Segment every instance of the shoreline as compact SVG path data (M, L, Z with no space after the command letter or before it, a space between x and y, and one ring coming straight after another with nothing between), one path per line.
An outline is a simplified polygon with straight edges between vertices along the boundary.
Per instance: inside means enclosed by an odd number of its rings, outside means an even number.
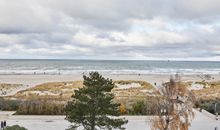
M83 80L83 74L79 74L61 75L27 75L21 74L23 75L0 75L0 83L20 84L26 85L29 86L33 86L44 83L51 82L59 82L72 81ZM168 81L171 77L175 77L175 75L169 74L148 74L142 75L144 74L139 75L135 74L103 74L103 77L112 79L113 80L139 80L146 81L150 83L154 83L156 82L160 83ZM206 80L207 82L216 81L220 81L220 75L216 74L211 74L208 76L212 77L208 80L205 79L200 77L199 75L193 74L191 75L180 75L181 80L184 81L190 81L194 82L197 81L201 81Z

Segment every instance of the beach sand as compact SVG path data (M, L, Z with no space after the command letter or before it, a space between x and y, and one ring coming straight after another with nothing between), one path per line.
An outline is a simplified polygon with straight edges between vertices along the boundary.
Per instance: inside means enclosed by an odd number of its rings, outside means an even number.
M0 83L1 83L22 84L30 86L34 86L40 84L48 82L55 82L70 81L83 80L83 75L0 75ZM109 78L115 80L137 80L146 81L150 83L156 83L154 82L160 83L165 82L169 80L171 76L173 77L176 75L158 74L150 74L148 75L103 75L104 77ZM180 76L182 81L201 81L204 80L197 75L182 75ZM220 75L209 75L213 78L205 81L219 81L220 79Z

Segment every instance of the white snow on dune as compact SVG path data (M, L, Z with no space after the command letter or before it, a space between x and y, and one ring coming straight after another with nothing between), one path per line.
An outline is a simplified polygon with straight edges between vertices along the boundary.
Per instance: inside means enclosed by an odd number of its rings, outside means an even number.
M117 88L114 89L124 89L137 88L141 88L142 86L138 83L131 83L129 84L122 84L124 85L120 84L116 84Z

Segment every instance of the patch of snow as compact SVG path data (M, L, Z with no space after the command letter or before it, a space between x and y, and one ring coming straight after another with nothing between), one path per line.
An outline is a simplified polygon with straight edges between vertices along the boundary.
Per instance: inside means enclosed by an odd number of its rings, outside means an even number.
M137 88L141 88L142 86L138 83L133 83L129 84L120 85L122 84L116 84L117 88L115 89L124 89Z
M70 89L65 88L65 89L60 90L63 92L67 92L77 90L79 88L68 88Z
M147 93L153 93L155 91L151 90L145 90L147 89L143 90L139 90L142 92Z
M204 88L206 86L202 84L193 83L189 89L190 90L200 90Z

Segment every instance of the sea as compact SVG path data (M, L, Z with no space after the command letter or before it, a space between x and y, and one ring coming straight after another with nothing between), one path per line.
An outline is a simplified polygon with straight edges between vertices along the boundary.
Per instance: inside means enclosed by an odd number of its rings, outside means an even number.
M41 74L48 75L64 75L79 74L88 73L92 71L97 71L103 74L110 74L114 75L121 74L129 75L150 74L186 74L184 75L191 74L220 74L220 62L216 61L163 61L141 60L84 60L70 60L48 59L0 59L0 74L3 75L23 75L21 74L28 75L36 74L43 75Z

